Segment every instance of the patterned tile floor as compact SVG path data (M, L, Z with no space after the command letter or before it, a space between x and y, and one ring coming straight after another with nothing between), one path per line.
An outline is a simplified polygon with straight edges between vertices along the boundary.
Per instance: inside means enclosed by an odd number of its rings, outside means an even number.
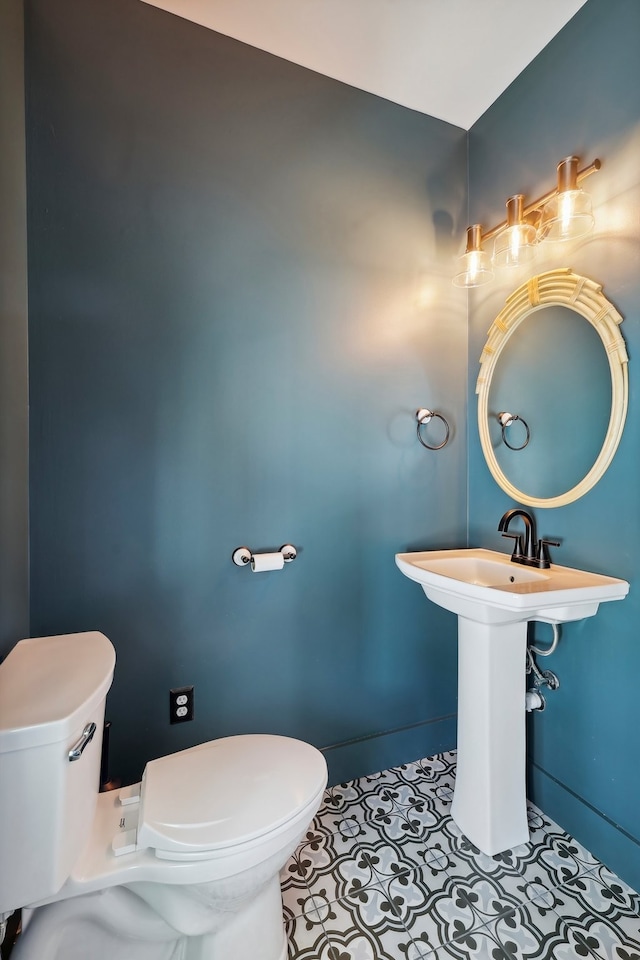
M455 753L445 753L330 788L311 829L281 874L290 960L443 960L451 958L498 960L640 960L640 896L602 865L583 847L531 804L529 808L531 842L492 858L481 853L459 832L449 813L455 774Z

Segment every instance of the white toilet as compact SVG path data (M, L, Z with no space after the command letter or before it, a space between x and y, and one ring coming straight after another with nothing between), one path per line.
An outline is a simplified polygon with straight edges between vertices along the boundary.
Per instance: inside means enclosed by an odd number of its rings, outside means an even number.
M20 907L35 907L12 955L12 960L229 960L284 960L287 953L278 873L300 841L320 805L328 778L325 760L316 748L295 739L266 735L238 736L212 741L148 763L140 784L100 794L98 788L105 701L113 676L116 655L110 641L98 632L21 640L0 666L0 920Z

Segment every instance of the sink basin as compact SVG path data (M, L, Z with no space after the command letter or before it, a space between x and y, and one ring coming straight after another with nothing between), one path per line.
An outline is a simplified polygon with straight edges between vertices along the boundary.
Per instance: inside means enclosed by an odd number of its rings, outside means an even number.
M492 855L529 841L525 781L525 664L527 644L527 621L536 620L557 623L594 616L601 602L624 599L630 587L626 581L553 564L549 569L541 570L512 562L509 555L483 549L463 549L396 554L396 564L405 575L420 584L429 599L458 615L458 718L456 779L451 814L461 831L484 853Z
M622 599L630 588L626 581L554 564L548 569L540 570L511 562L510 556L492 550L468 549L416 552L396 555L396 563L404 574L421 585L430 600L460 616L483 623L503 623L536 620L559 623L593 616L597 611L600 602Z

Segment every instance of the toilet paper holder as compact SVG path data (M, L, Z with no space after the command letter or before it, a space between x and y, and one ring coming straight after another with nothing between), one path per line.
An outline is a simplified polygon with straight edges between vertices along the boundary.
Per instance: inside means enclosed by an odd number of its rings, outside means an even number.
M254 555L248 547L244 546L240 546L233 551L232 558L234 564L241 567L251 563ZM286 544L279 548L278 552L282 554L284 562L287 563L293 560L297 557L297 551L294 545Z

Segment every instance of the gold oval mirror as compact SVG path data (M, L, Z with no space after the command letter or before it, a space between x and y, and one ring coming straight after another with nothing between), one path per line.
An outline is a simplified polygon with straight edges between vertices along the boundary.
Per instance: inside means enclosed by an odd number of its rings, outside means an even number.
M500 487L519 503L543 508L566 505L584 495L602 477L615 454L624 425L628 401L627 351L619 327L623 318L603 294L601 285L566 268L543 273L517 288L491 326L480 360L480 372L476 386L480 441L489 470ZM516 418L516 422L507 421L506 411Z

